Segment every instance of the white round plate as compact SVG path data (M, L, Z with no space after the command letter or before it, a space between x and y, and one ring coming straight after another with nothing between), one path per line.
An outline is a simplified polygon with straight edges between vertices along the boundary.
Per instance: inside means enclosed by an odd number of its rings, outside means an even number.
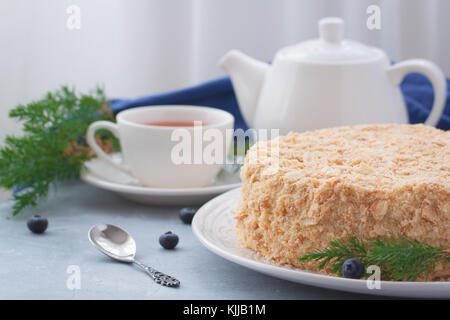
M236 206L239 199L241 189L237 188L221 195L211 200L201 207L196 214L192 223L193 232L204 246L221 257L243 266L271 276L291 281L319 287L358 293L390 296L424 298L450 298L450 282L405 282L381 281L381 289L367 289L367 280L356 280L324 275L300 270L288 267L275 265L260 257L254 252L239 245L235 228L235 223L232 213Z
M214 197L224 192L240 186L239 172L233 168L222 169L214 181L209 186L197 188L182 188L178 189L160 188L153 188L140 185L138 181L133 177L124 173L105 161L98 158L94 158L84 163L85 167L81 174L81 179L87 183L103 189L115 192L122 196L137 202L152 205L180 205L185 206L202 204ZM120 154L113 154L114 161L120 162L121 158Z

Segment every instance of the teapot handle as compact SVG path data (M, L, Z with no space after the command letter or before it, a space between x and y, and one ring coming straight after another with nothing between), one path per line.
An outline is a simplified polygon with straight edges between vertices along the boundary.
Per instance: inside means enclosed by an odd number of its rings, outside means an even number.
M425 120L424 124L432 126L436 126L444 109L446 97L446 79L443 73L437 65L429 61L421 59L411 59L396 64L388 68L387 71L388 76L394 85L399 85L406 74L414 72L421 73L428 77L434 89L434 102L428 118Z

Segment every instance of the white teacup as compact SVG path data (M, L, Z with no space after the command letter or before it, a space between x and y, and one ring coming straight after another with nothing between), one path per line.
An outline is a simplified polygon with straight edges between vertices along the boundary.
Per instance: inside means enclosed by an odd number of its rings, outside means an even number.
M117 168L134 176L145 186L165 188L176 188L201 187L209 184L219 171L226 159L226 154L232 140L234 121L234 117L228 112L214 108L190 106L151 106L130 109L120 112L116 117L117 124L107 121L98 121L91 124L88 129L86 136L88 144L97 155ZM98 129L105 129L111 131L120 141L124 164L117 163L98 146L94 134ZM173 126L161 125L165 123L194 122L201 121L202 126ZM214 159L209 156L213 147L212 143L217 143L217 148L213 151Z

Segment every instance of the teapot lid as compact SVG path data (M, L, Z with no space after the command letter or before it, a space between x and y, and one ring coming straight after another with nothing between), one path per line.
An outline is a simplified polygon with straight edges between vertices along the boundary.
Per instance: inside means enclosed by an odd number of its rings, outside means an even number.
M279 55L284 58L295 60L329 63L350 62L355 62L374 59L380 57L382 50L367 46L359 42L343 39L344 33L344 23L343 19L335 17L328 17L319 20L319 32L320 38L306 41L296 45L290 46L280 50Z

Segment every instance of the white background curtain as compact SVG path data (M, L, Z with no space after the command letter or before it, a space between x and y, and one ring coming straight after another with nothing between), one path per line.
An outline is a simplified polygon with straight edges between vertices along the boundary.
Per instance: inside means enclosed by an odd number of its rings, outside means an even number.
M1 0L0 7L0 140L7 134L19 132L19 126L7 118L8 110L18 104L39 98L48 90L52 90L63 84L73 85L81 91L87 90L98 84L104 85L108 97L131 97L176 89L204 81L224 74L217 65L219 58L230 49L237 48L259 59L271 60L278 48L317 36L317 19L326 16L340 16L346 20L346 37L384 48L394 61L414 57L427 58L439 64L450 77L450 0L229 0L121 0ZM381 30L370 30L366 27L367 7L374 4L381 8ZM81 30L70 30L66 26L69 15L66 11L70 5L77 5L81 10Z

